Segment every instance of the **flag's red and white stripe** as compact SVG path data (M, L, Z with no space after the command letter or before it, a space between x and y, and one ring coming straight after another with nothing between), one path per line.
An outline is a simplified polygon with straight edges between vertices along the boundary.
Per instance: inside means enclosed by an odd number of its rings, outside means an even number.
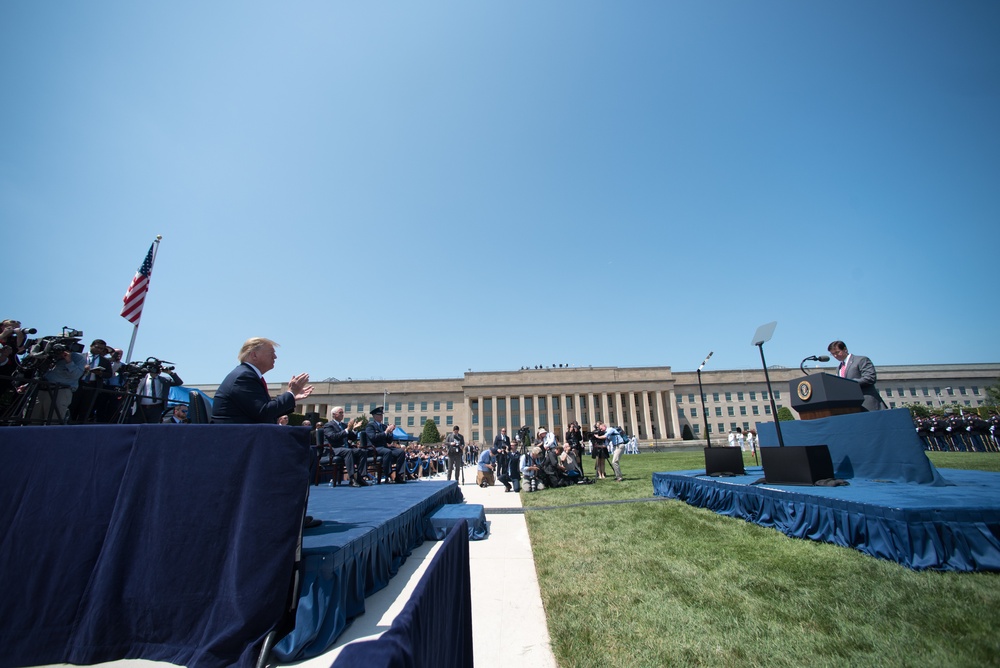
M141 316L145 298L148 288L153 262L154 242L151 246L145 258L130 284L123 299L123 308L121 312L121 316L135 325L138 325Z

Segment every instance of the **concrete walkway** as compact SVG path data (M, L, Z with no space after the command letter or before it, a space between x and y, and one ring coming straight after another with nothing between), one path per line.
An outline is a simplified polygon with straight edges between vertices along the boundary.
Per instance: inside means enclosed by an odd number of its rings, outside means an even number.
M484 489L476 487L474 467L466 466L466 483L460 487L467 502L485 506L491 534L484 540L470 542L470 563L473 618L474 661L477 668L508 668L513 665L525 668L556 668L556 663L553 655L524 516L520 513L491 514L490 509L521 508L520 494L505 493L502 485ZM437 541L427 541L415 549L386 588L366 599L366 612L352 623L339 638L336 646L321 656L292 665L313 668L328 668L343 646L351 642L377 637L387 630L406 602L440 545Z

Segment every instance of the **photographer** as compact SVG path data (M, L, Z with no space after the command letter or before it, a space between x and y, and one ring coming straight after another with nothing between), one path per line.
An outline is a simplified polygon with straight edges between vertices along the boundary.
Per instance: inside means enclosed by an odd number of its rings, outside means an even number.
M543 454L542 448L535 446L521 456L519 470L523 474L525 482L525 487L527 492L534 492L544 488L544 484L539 480L539 473L541 469Z
M0 322L0 347L9 347L15 357L24 353L26 349L28 334L34 334L38 331L34 329L22 329L19 321L12 319L8 319Z
M505 492L520 492L521 488L521 476L520 459L516 452L512 451L508 446L498 448L497 462L498 480L505 486Z
M148 358L146 365L147 373L140 381L137 394L139 400L135 415L136 422L155 423L160 423L164 413L171 386L179 386L184 383L179 376L173 371L173 367L165 366L161 361L154 358Z
M480 487L485 488L493 485L495 481L494 471L496 462L497 451L494 449L484 449L479 457L477 465L477 483Z
M573 452L577 462L582 462L583 458L583 436L580 424L574 421L569 424L569 429L566 434L565 439L566 444Z

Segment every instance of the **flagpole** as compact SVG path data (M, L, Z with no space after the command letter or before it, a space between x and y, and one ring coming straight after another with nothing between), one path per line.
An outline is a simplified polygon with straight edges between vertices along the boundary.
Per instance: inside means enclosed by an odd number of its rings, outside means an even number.
M125 364L129 364L131 361L133 350L139 326L139 321L134 326L128 350L126 357ZM153 243L153 251L152 260L150 264L150 274L151 276L153 266L155 265L155 260L159 244L162 238L162 235L157 235Z

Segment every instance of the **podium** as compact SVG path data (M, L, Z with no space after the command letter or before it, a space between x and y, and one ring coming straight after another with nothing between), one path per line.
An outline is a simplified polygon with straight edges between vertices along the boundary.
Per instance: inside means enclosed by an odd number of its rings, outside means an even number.
M864 397L860 386L857 382L827 373L810 374L789 382L789 388L792 398L792 406L803 420L808 420L846 414L862 412L862 404Z

